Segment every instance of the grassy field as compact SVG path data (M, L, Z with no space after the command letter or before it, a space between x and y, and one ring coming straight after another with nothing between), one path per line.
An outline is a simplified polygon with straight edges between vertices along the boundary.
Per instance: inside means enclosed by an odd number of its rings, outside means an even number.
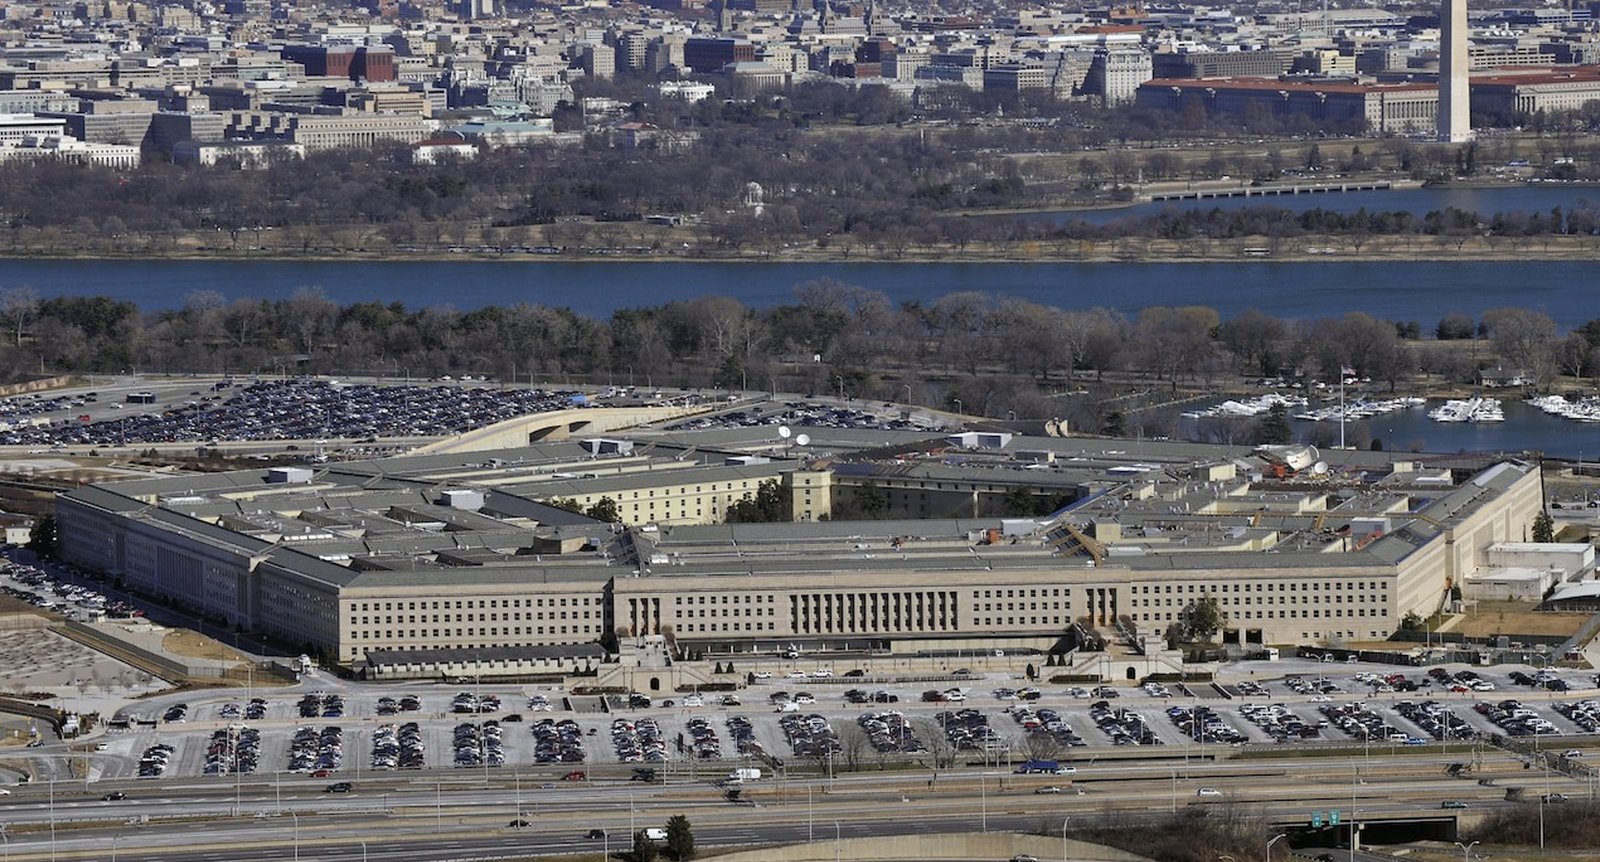
M1534 603L1481 601L1449 630L1473 637L1485 637L1496 634L1564 637L1572 634L1589 618L1590 614L1533 612Z

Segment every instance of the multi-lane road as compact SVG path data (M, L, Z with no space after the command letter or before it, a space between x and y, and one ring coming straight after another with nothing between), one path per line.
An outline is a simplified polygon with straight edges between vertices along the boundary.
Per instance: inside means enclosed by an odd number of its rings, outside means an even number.
M397 775L366 781L347 794L326 793L320 781L178 780L141 784L58 782L17 788L0 811L10 859L111 859L160 860L191 862L304 859L435 859L590 852L625 846L633 830L662 824L674 813L689 816L701 845L738 845L943 831L1057 830L1116 811L1131 817L1160 817L1174 812L1225 806L1282 822L1308 822L1313 812L1342 811L1346 820L1455 815L1443 802L1465 802L1468 813L1505 805L1506 785L1529 785L1530 795L1552 790L1575 796L1591 791L1560 775L1529 774L1520 761L1491 748L1470 779L1448 777L1447 764L1471 759L1470 753L1379 753L1370 758L1280 756L1217 761L1151 760L1105 761L1083 765L1072 779L1025 777L1000 771L892 772L758 782L746 785L742 800L730 803L713 781L687 781L648 785L619 780L538 785L501 774L467 776L457 772ZM104 801L104 792L127 786L126 800ZM1048 780L1064 787L1060 795L1035 793ZM1197 796L1200 787L1218 790L1220 796ZM526 819L528 828L511 828L514 819ZM606 838L588 838L593 829L605 830Z

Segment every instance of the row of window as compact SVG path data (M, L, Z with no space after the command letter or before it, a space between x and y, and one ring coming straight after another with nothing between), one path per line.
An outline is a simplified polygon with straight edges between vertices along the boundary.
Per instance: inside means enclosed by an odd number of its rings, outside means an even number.
M1283 592L1310 592L1369 590L1387 589L1387 584L1378 581L1342 582L1304 582L1250 581L1252 582L1214 585L1202 584L1181 584L1135 585L1128 588L1132 595L1174 594L1209 594Z
M1235 619L1308 619L1343 618L1347 616L1342 608L1326 611L1318 609L1302 611L1290 610L1282 611L1281 616L1275 611L1244 611L1231 615ZM1173 622L1181 619L1183 615L1179 613L1146 613L1135 617L1146 622ZM1349 617L1369 617L1367 608L1350 610ZM1387 616L1374 610L1369 616L1380 617Z
M451 638L468 636L511 637L557 635L598 635L598 627L574 625L542 626L493 627L486 629L452 629L359 630L352 632L352 639L381 640L391 640L395 638Z
M1053 626L1064 627L1071 623L1071 619L1069 615L1043 616L1006 617L991 617L977 618L976 622L980 627L1005 626L1009 627L1022 626Z
M1362 594L1355 596L1336 595L1331 597L1317 596L1262 596L1258 602L1257 597L1221 598L1218 604L1225 607L1253 606L1257 604L1266 605L1332 604L1344 604L1347 598L1351 604L1366 604L1370 600L1388 603L1387 594L1377 595ZM1133 607L1160 607L1169 604L1163 600L1134 598L1131 602Z
M744 622L741 629L741 623L685 623L680 625L679 629L685 632L713 633L732 632L758 632L762 631L771 632L776 630L775 622L755 623Z
M469 609L585 607L599 605L602 600L596 597L582 596L567 598L491 599L443 601L379 602L363 602L359 604L359 611L451 610ZM352 610L357 610L353 603Z
M598 611L556 611L533 613L509 612L504 614L496 613L435 614L431 616L424 614L419 621L423 623L478 622L512 622L554 620L566 620L570 618L587 620L596 618ZM418 614L407 615L363 616L350 618L350 625L362 625L408 623L415 624L419 622Z

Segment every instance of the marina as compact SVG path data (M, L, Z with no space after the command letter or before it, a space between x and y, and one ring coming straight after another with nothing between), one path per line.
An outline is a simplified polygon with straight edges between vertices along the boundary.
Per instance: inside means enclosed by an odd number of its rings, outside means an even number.
M1450 423L1457 422L1487 423L1506 421L1501 402L1497 398L1475 397L1468 399L1448 400L1442 405L1428 412L1428 418L1434 421Z
M1572 400L1558 394L1529 398L1527 403L1550 415L1574 421L1588 423L1600 423L1600 396L1593 396Z

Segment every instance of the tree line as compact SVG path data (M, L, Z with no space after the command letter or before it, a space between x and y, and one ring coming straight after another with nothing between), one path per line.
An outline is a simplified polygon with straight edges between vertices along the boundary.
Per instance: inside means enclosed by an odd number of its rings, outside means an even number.
M464 310L366 302L338 305L316 288L303 288L285 300L230 299L210 290L188 294L181 308L149 311L110 297L45 297L27 287L0 288L0 368L9 382L40 374L142 372L252 375L310 373L416 379L467 374L509 381L774 390L920 403L1000 418L1069 418L1074 429L1137 433L1127 417L1171 390L1209 389L1246 375L1302 382L1337 381L1346 369L1388 391L1417 382L1472 384L1481 369L1500 363L1544 387L1562 375L1583 383L1600 364L1600 318L1566 332L1544 312L1506 307L1472 316L1451 311L1432 324L1383 320L1358 311L1327 319L1291 320L1250 309L1225 320L1209 306L1149 307L1133 315L1109 308L1063 309L1008 296L968 292L896 303L880 292L827 279L797 285L792 301L761 309L718 295L618 310L605 319L528 303ZM1123 391L1139 391L1139 399L1117 401Z

